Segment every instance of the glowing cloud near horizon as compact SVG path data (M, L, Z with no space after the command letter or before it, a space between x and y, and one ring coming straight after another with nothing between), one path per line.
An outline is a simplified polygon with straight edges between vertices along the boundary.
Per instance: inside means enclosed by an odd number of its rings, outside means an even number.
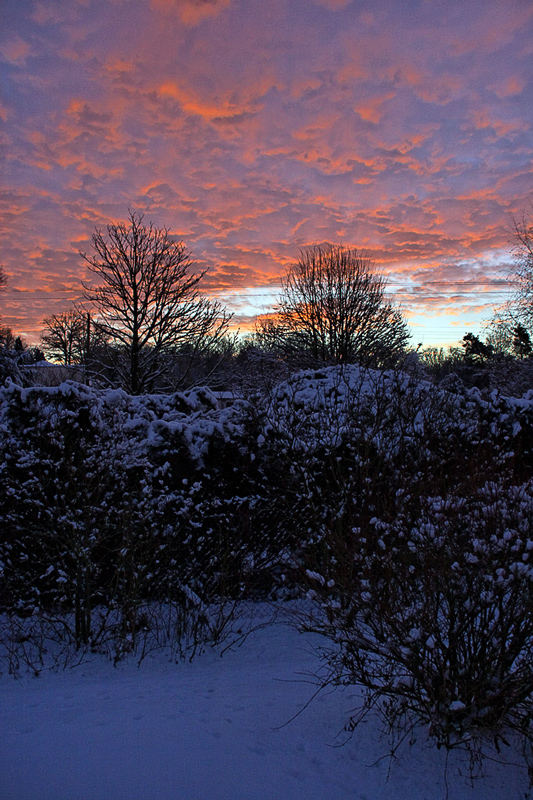
M0 117L4 121L6 148L0 222L4 245L1 257L9 278L0 313L16 331L36 340L43 316L67 309L78 296L85 271L77 250L88 251L93 229L126 217L128 207L145 212L147 218L183 239L200 268L209 268L204 287L229 305L244 326L274 302L281 275L304 245L321 242L343 243L371 251L412 323L414 341L453 341L491 314L492 307L506 297L502 273L510 262L510 214L520 214L533 190L533 7L522 0L432 3L425 0L224 0L89 0L36 0L25 3L5 0L0 55L4 89Z

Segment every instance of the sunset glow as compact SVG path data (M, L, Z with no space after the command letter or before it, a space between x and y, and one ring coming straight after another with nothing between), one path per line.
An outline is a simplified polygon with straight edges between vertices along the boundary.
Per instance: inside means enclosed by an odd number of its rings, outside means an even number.
M256 314L273 309L281 275L305 245L324 242L344 244L371 252L410 321L414 344L450 344L491 316L493 307L507 298L511 255L511 216L521 214L533 190L533 4L526 0L174 0L3 0L0 51L3 90L0 106L4 143L1 218L3 264L10 282L0 301L2 321L35 343L45 316L67 310L81 295L81 281L89 277L78 251L89 251L91 234L135 210L184 241L199 269L209 268L203 288L234 312L236 326L248 330Z

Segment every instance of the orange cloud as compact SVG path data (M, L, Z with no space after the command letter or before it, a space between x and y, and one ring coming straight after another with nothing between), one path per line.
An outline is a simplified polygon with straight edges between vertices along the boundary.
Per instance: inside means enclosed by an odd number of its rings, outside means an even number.
M232 0L152 0L154 6L167 12L177 11L180 17L181 21L187 25L196 25L201 21L210 17L216 16L231 5Z
M475 128L479 130L487 130L494 131L497 137L502 138L519 130L524 129L524 122L517 120L506 120L496 118L493 109L480 107L482 108L472 109L470 116Z
M216 103L202 99L194 91L178 85L176 81L169 80L159 85L158 92L161 97L176 100L187 114L192 114L200 116L206 121L216 124L237 124L249 118L259 110L261 106L257 104L238 102L235 97Z
M354 110L358 113L362 120L375 124L379 124L385 112L383 106L386 102L395 96L395 92L388 92L376 95L362 103L354 105Z
M522 92L526 85L526 81L522 77L515 75L511 75L491 85L492 91L501 99L518 95Z
M330 10L335 11L341 10L346 8L353 0L313 0L317 5L322 6Z

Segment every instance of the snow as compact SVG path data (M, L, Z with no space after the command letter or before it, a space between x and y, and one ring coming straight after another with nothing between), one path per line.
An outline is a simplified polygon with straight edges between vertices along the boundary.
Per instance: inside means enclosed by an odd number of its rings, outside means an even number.
M430 746L423 730L414 744L402 744L397 762L391 764L387 757L388 740L381 735L376 720L367 718L350 738L342 729L359 700L355 686L324 690L314 697L319 663L316 651L317 637L300 633L286 624L277 623L257 629L238 646L208 650L191 662L171 663L162 652L147 656L139 665L132 659L115 667L102 656L90 655L86 661L67 670L17 678L4 674L0 679L0 796L5 800L218 800L443 800L518 800L526 797L527 775L523 768L486 763L486 776L470 785L460 773L469 771L463 756L451 754L446 771L446 754Z

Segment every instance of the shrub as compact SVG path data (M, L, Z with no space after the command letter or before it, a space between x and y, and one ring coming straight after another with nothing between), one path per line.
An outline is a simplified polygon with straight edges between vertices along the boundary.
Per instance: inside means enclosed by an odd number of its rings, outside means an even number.
M477 390L450 393L395 373L326 370L301 374L277 390L271 424L285 444L292 471L301 477L293 505L300 522L299 548L293 552L293 569L315 606L299 623L327 638L323 651L333 682L361 684L366 690L366 708L377 707L394 733L403 727L425 723L438 747L464 746L481 753L489 740L498 743L514 733L532 742L530 725L533 685L533 559L532 401L491 396L484 399Z
M354 530L349 551L351 568L347 568L348 548L334 547L327 575L309 571L314 596L319 599L323 614L310 625L336 644L327 655L336 681L359 683L366 689L368 702L379 709L393 725L407 719L413 724L425 723L438 746L476 745L484 739L503 740L513 730L531 739L530 720L533 710L533 482L515 487L500 482L487 484L468 496L426 497L413 503L408 495L399 496L396 516L392 523L373 517L364 529Z

